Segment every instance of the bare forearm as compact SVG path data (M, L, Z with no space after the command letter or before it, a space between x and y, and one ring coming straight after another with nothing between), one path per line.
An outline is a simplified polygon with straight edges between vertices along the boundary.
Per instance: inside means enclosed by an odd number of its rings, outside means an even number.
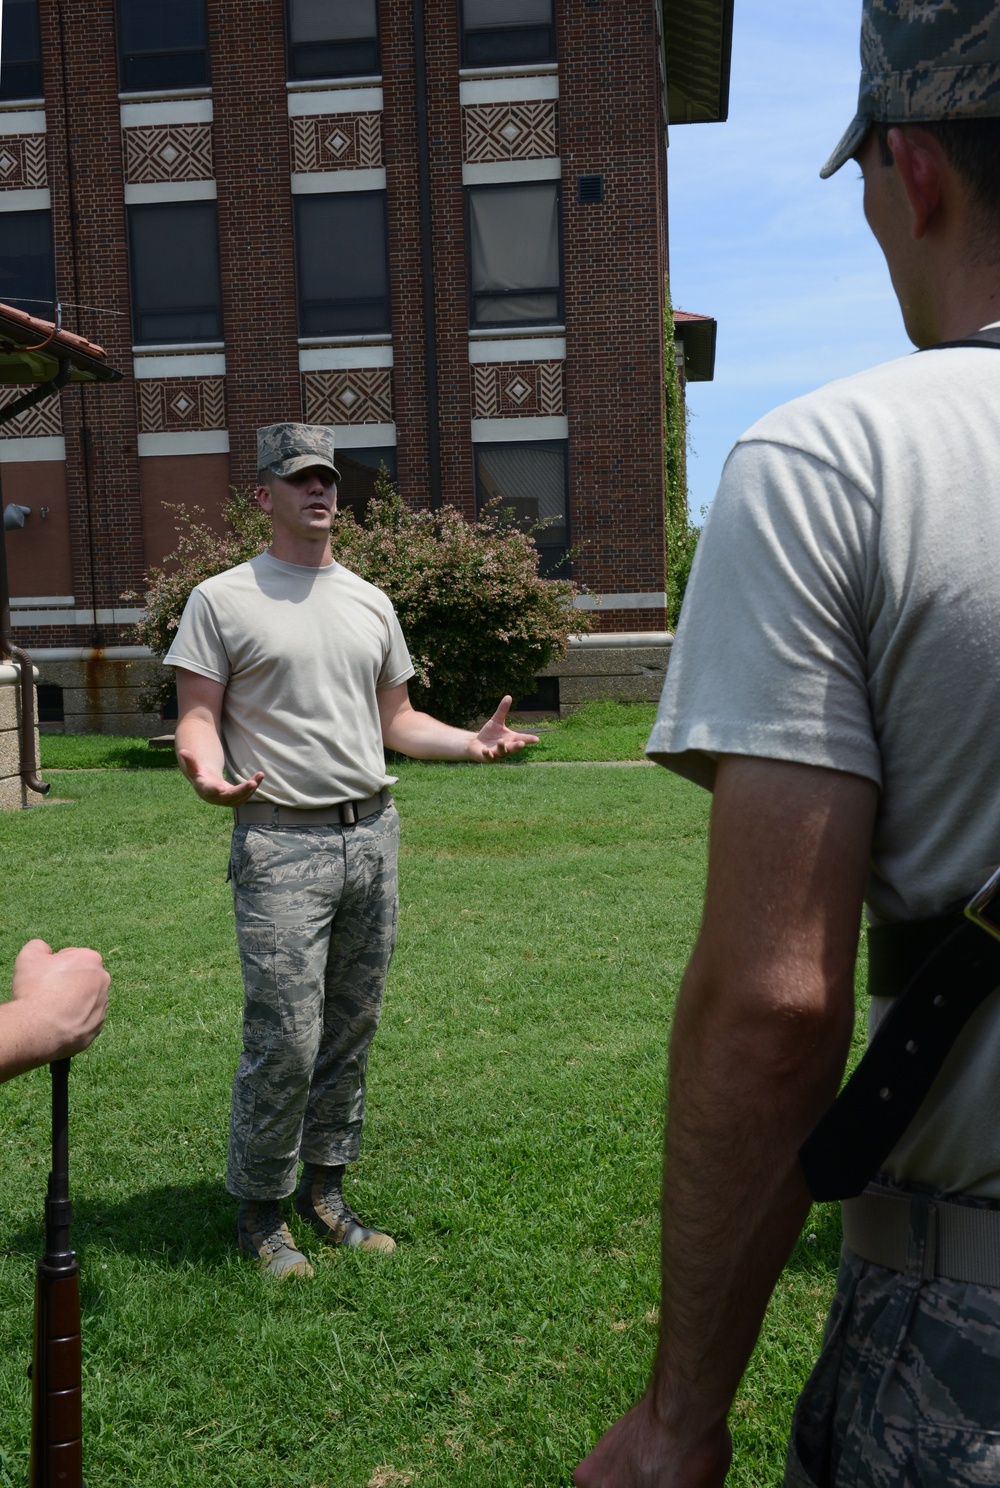
M45 1063L53 1057L52 1050L59 1047L59 1033L52 1028L48 1019L40 1019L32 1009L12 1002L0 1004L0 1083Z
M383 726L383 741L386 747L416 759L460 760L469 758L469 747L476 736L473 732L448 725L428 714L414 709L400 712L389 724Z
M181 757L181 751L195 758L203 769L221 775L224 768L224 755L222 742L213 719L195 714L189 714L179 719L175 735L175 748L181 768L190 777L191 771L186 760Z
M818 1011L782 1018L758 1017L738 997L717 1003L695 956L682 989L671 1052L671 1079L664 1186L661 1336L652 1389L658 1415L695 1439L723 1423L754 1346L773 1289L808 1214L809 1198L797 1161L798 1148L836 1092L850 1038L849 1000L836 998Z

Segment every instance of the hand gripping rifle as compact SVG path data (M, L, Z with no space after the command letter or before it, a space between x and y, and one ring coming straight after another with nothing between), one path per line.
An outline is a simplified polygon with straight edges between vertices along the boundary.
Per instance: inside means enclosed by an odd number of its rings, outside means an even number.
M52 1062L52 1162L45 1209L46 1229L45 1253L37 1268L32 1386L32 1420L30 1488L82 1488L81 1340L77 1258L69 1243L71 1205L68 1194L68 1082L70 1058Z

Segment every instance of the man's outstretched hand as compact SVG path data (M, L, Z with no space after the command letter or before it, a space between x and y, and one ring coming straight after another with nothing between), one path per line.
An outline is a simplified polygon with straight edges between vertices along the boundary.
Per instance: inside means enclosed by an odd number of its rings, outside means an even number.
M178 749L177 756L181 767L198 795L209 804L231 807L237 806L248 800L256 791L264 778L264 772L257 771L248 781L229 783L218 770L201 764L190 750Z
M506 717L514 699L507 694L501 701L495 713L469 742L467 752L469 759L484 762L495 761L523 749L526 745L538 742L538 736L511 730L506 724Z
M657 1418L649 1394L610 1428L576 1470L573 1478L577 1488L723 1488L732 1458L731 1438L725 1423L697 1440L692 1440L687 1432L675 1435Z

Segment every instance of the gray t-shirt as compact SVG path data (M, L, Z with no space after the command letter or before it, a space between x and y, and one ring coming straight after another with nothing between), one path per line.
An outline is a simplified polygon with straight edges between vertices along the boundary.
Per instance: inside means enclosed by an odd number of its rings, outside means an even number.
M225 686L222 732L227 774L241 780L262 769L265 777L254 799L300 808L320 808L373 795L392 779L386 775L376 693L406 681L415 673L391 601L383 592L337 563L319 569L290 564L265 553L195 587L164 663L214 679Z
M1000 862L1000 747L996 728L1000 689L1000 350L972 348L929 351L832 384L767 416L736 443L698 549L649 753L670 768L710 786L719 754L739 754L801 762L859 774L881 786L866 899L873 920L890 922L932 915L971 894ZM920 1113L887 1166L899 1178L1000 1198L1000 994L994 993L968 1024ZM873 1006L873 1027L887 1008Z

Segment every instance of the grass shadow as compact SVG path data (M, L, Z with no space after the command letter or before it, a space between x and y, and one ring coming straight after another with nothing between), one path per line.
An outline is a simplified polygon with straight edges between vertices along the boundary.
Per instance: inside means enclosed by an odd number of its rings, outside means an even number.
M227 1193L221 1181L208 1179L189 1184L169 1185L134 1194L119 1203L74 1199L71 1241L83 1268L89 1255L111 1252L162 1261L172 1266L215 1265L231 1259L235 1248L236 1201ZM40 1256L44 1248L44 1226L40 1217L27 1223L15 1238L15 1245L23 1252Z

